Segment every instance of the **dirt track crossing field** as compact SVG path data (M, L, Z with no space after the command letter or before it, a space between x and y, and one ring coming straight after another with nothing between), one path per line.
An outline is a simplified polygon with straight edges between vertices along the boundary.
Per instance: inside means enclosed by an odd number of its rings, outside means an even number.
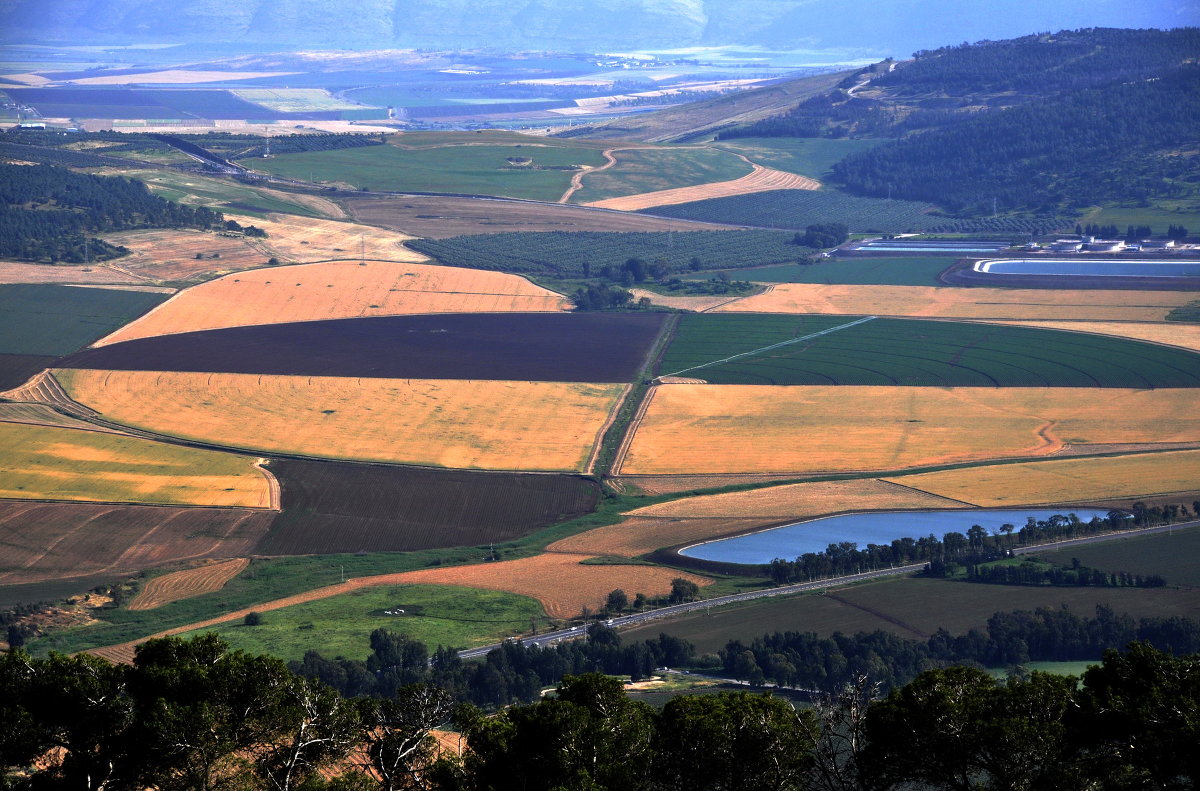
M532 471L581 471L626 385L585 383L347 378L194 373L73 370L57 373L70 395L113 421L163 434L230 446L324 458L354 459L458 468Z
M1182 389L979 388L751 386L674 384L655 387L618 467L620 474L822 473L897 470L914 467L1007 458L1048 456L1070 446L1200 441L1200 418L1194 410L1196 390Z
M570 307L566 298L515 275L411 263L343 261L270 268L234 274L187 289L145 316L102 339L97 345L167 334L250 325L424 313L527 312L561 312Z
M129 603L127 609L137 611L154 609L173 602L218 591L230 580L247 567L250 562L248 558L236 558L227 561L203 565L196 568L174 572L151 579Z
M682 187L596 201L585 204L589 207L634 211L655 207L761 192L788 189L815 190L820 188L820 183L808 177L764 167L759 165L753 165L753 172L737 179L688 187Z

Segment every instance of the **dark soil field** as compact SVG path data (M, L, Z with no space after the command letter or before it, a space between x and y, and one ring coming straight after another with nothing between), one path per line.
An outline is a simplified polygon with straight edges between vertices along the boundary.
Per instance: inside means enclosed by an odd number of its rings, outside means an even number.
M233 328L139 339L80 352L61 361L60 368L180 371L357 377L589 382L629 382L636 376L666 317L661 313L552 313L511 314L445 314L320 321Z
M11 389L17 387L42 370L50 366L57 357L47 356L0 354L0 391Z
M348 193L338 196L357 221L405 232L421 237L438 239L466 235L508 232L587 231L638 232L677 230L714 230L723 226L693 221L654 217L633 213L586 208L571 205L441 196L361 197Z
M145 313L168 298L169 294L115 289L35 284L0 285L0 353L23 355L63 355L85 346Z
M817 594L762 600L744 605L718 608L707 614L690 615L622 632L623 641L649 639L665 633L692 641L700 653L714 652L731 640L749 640L776 631L814 632L823 635L883 629L909 639L925 640L941 626L956 635L973 628L985 629L988 618L996 612L1067 605L1075 614L1093 616L1096 605L1106 605L1135 618L1180 615L1196 618L1200 611L1200 590L1113 588L1062 588L990 585L917 578L901 578L859 585Z
M319 554L369 551L409 551L433 548L483 545L515 539L553 523L593 511L600 493L596 483L577 476L466 472L348 463L274 459L269 469L281 480L283 511L254 551L258 554Z
M793 344L692 371L686 369L849 323L853 317L685 314L660 363L659 376L678 372L717 384L978 386L1035 387L1124 387L1147 388L1200 386L1200 353L1117 338L1029 328L955 322L882 318Z
M1 500L0 511L0 588L14 585L138 571L186 559L245 556L266 532L276 513L263 510L213 508L191 508Z

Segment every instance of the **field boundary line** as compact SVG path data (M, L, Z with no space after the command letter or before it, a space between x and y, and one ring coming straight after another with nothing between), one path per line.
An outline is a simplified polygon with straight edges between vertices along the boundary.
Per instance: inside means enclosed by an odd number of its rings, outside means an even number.
M610 468L612 475L619 476L634 437L647 411L657 392L658 387L653 385L648 388L646 395L631 419L619 446L614 456L613 462Z
M726 358L664 374L659 376L677 376L684 373L710 367L775 349L812 339L863 324L877 318L873 315L860 318L854 321L816 332L731 356Z
M602 449L604 436L617 420L625 400L631 393L634 386L626 382L619 396L615 401L607 419L598 431L592 444L592 448L585 463L583 470L584 474L592 475Z
M268 501L270 510L278 511L282 511L282 504L281 485L278 479L267 467L270 461L268 457L260 457L255 462L253 466L261 471L264 475L268 484Z
M882 483L900 488L904 490L945 500L949 502L962 504L972 508L982 508L978 504L950 497L903 484L899 483L895 481L882 478L876 478L876 480Z

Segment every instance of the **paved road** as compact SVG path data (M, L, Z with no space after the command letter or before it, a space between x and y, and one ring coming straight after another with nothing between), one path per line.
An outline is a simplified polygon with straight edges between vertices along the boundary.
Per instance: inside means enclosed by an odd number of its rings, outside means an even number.
M660 619L734 603L842 586L860 581L913 573L922 569L925 562L820 580L740 593L669 606L646 612L616 617L605 622L612 627L633 626ZM1147 535L1200 526L1200 519L1171 525L1070 539L1014 549L1014 554L1019 555L1120 539L1136 535ZM576 626L515 640L525 646L553 644L562 640L581 637L586 633L586 626ZM499 643L458 652L461 658L473 658L483 656L499 647Z

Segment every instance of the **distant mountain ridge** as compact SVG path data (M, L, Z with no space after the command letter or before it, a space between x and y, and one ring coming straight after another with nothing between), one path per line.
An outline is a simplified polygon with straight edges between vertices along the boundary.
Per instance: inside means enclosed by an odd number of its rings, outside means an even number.
M838 0L0 0L0 34L5 40L74 39L83 42L219 42L328 48L393 47L544 49L601 52L608 50L740 44L782 48L850 47L903 57L916 49L967 39L997 38L1071 26L1116 25L1127 27L1195 24L1200 17L1197 0L1144 0L1134 3L1063 0L1054 4L1035 4L1020 0L879 0L867 7L852 6Z

